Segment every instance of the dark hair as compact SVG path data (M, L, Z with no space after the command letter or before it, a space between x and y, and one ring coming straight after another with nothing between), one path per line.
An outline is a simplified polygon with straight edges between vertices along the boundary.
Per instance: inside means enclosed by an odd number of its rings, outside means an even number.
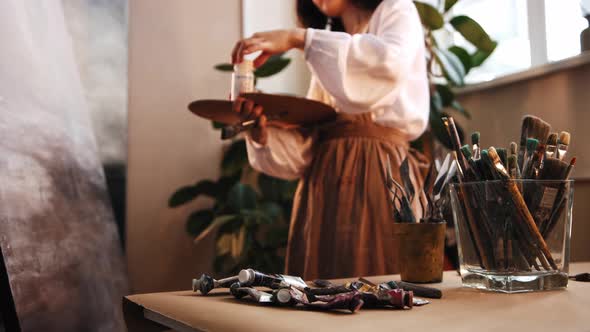
M327 23L327 16L322 13L313 2L312 0L297 0L296 8L299 24L306 28L324 29ZM350 4L360 9L373 12L383 0L348 0ZM339 17L334 17L332 20L332 31L345 31L342 21Z

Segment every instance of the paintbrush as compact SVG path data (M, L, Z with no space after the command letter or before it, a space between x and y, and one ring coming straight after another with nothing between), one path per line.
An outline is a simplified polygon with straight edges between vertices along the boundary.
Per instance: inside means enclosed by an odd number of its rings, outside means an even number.
M509 155L515 155L517 156L518 151L518 147L516 143L515 142L511 142L510 144Z
M526 150L525 148L526 153L524 155L522 165L522 172L523 178L527 179L527 175L529 171L529 167L531 166L531 160L534 152L535 152L539 142L540 141L534 138L528 138L526 141Z
M496 149L502 163L506 166L508 165L507 160L507 150L504 148L498 148Z
M454 121L452 117L445 117L441 118L449 136L453 149L456 153L455 157L457 158L458 165L461 169L460 174L464 174L463 169L467 168L467 163L461 151L461 144L459 136Z
M545 258L552 269L557 269L557 267L550 251L537 226L519 190L514 181L510 180L510 177L506 169L502 163L494 147L490 147L488 150L489 157L493 164L497 174L505 181L504 184L510 195L518 217L520 217L515 220L519 220L524 232L530 236L535 247L543 254L538 257L546 269L550 269L544 263Z
M537 117L531 115L527 115L523 117L521 130L521 134L519 154L518 162L520 169L524 171L523 163L524 161L525 148L527 143L527 138L534 138L543 143L547 141L551 128L550 124Z
M477 132L472 133L471 137L472 141L472 151L473 159L475 160L479 160L481 156L480 153L481 151L479 143L480 141L480 132L475 131Z
M563 185L551 182L540 182L539 185L529 185L530 190L529 197L530 202L529 206L531 213L533 216L542 233L550 219L553 209L559 201L563 195L564 190ZM555 180L564 178L568 164L560 160L554 158L550 158L545 161L544 166L539 173L539 180Z
M517 155L513 154L508 157L508 169L511 179L520 179L520 176L521 178L519 167L518 169Z
M561 185L561 186L556 198L549 221L542 225L542 235L547 238L556 225L566 206L567 198L565 194L567 187L568 183L566 182ZM561 178L565 181L569 180L573 171L576 161L576 156L570 162Z
M554 132L549 135L546 145L545 158L556 158L557 156L556 152L558 141L558 134Z
M561 160L563 160L564 159L570 143L570 133L565 131L562 131L559 136L557 148L557 158Z
M539 144L536 149L531 159L528 171L528 174L526 174L525 178L531 179L535 179L538 177L539 173L543 160L543 159L545 152L545 145L543 144Z

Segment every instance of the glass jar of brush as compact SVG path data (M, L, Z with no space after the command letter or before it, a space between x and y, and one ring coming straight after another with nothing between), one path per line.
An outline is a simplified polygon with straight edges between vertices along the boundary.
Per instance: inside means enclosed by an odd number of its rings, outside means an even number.
M533 180L502 179L498 180L456 183L451 186L451 199L458 243L461 278L464 286L481 289L509 293L559 289L567 287L573 200L573 180Z

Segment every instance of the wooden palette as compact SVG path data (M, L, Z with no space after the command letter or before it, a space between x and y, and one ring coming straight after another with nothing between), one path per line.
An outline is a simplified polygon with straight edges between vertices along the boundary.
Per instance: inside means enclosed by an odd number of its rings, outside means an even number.
M243 97L251 100L255 103L262 106L270 124L290 126L307 126L331 120L337 115L334 108L326 104L313 100L292 96L257 93L242 94ZM241 120L238 114L232 110L233 102L226 100L198 100L189 104L188 108L193 113L201 117L228 125L235 125L240 124Z

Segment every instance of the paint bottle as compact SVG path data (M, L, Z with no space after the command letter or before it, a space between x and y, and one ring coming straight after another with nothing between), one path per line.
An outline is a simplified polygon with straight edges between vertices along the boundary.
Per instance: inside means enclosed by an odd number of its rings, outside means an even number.
M232 75L232 86L230 96L230 100L235 100L241 93L255 92L254 86L254 82L255 78L254 73L254 66L252 60L245 60L240 63L234 65L234 71Z

